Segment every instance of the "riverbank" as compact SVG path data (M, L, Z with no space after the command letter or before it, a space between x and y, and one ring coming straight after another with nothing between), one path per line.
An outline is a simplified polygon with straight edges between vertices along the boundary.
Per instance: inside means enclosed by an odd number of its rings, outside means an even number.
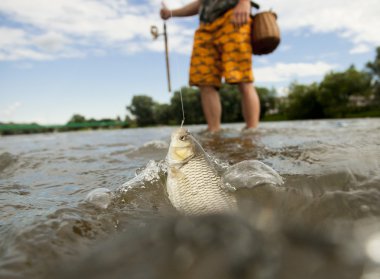
M27 134L48 133L89 130L114 129L139 128L136 123L132 122L118 121L93 121L95 122L72 123L68 123L64 125L40 125L35 123L27 124L19 124L15 123L5 124L0 123L0 136L15 135ZM344 119L367 118L380 118L380 111L378 110L368 111L348 114ZM264 122L289 121L285 115L279 114L273 114L271 115L267 115L260 121Z
M18 124L14 123L8 124L0 124L0 135L6 136L7 135L33 134L40 133L48 133L61 132L74 131L87 130L110 129L117 129L128 128L132 125L126 122L116 121L107 121L101 122L97 121L95 122L70 123L63 125L40 125L35 123L29 124Z

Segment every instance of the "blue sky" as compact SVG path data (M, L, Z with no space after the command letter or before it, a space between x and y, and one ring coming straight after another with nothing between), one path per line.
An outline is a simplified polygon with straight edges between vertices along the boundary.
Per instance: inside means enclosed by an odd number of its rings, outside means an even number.
M167 90L163 43L162 39L153 42L149 31L151 25L163 26L158 15L161 0L32 0L0 0L0 122L37 122L43 124L63 124L76 112L88 118L126 117L126 108L133 95L142 94L151 95L157 102L169 102L171 95ZM380 45L380 0L353 1L333 0L328 2L299 0L268 0L260 2L262 10L273 9L278 13L282 37L281 45L273 54L254 58L254 71L257 86L275 87L281 95L286 94L286 88L293 81L308 83L320 80L326 72L343 70L352 64L360 69L375 57L375 48ZM187 84L193 32L198 24L197 16L190 18L177 18L168 21L172 83L175 90ZM166 5L174 9L192 1L167 0Z

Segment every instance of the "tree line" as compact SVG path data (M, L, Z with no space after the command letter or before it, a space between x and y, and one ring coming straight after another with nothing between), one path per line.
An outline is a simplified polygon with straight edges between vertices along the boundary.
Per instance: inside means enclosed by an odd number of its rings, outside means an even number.
M144 95L138 95L133 97L131 103L126 109L134 116L137 126L164 125L177 125L181 123L182 119L182 111L180 91L175 91L171 99L169 104L161 104L154 101L152 97ZM243 121L241 106L241 96L236 86L227 84L223 84L220 89L221 104L223 109L222 120L224 123L239 122ZM201 124L206 122L203 116L199 89L190 87L181 87L186 123L189 124ZM266 111L274 105L276 94L276 90L259 87L257 89L259 93L262 108L261 112L264 116Z
M377 47L375 60L367 63L363 70L359 70L352 66L341 72L331 72L325 75L321 82L306 85L293 82L289 87L289 94L285 97L279 97L275 89L270 89L263 87L256 88L260 97L261 111L261 120L288 120L356 117L380 117L380 47ZM141 127L155 125L177 125L181 123L182 115L180 92L175 90L169 104L160 104L147 95L137 95L133 97L131 103L126 108L134 117L135 125ZM223 112L222 119L223 123L239 122L243 121L241 106L241 97L236 86L224 83L220 89L220 95ZM199 89L190 87L181 87L182 92L186 124L198 124L205 123L202 111Z
M256 88L260 97L261 111L261 120L289 120L357 117L380 117L380 47L377 47L375 61L368 62L363 70L359 70L352 66L341 72L331 72L325 75L321 82L309 84L301 84L294 82L289 86L288 95L284 97L278 96L276 90L263 87ZM65 125L42 126L35 123L28 124L0 123L0 135L5 135L78 130L87 129L106 129L152 126L153 125L179 125L182 120L182 112L180 91L175 91L169 104L161 104L155 101L150 96L142 95L137 95L132 98L131 104L126 107L132 117L128 115L123 120L119 117L112 119L87 119L79 114L74 114ZM236 86L224 83L220 89L220 95L223 112L222 119L223 123L242 122L241 96ZM201 124L205 123L202 111L199 89L191 87L182 87L182 93L186 120L186 124Z

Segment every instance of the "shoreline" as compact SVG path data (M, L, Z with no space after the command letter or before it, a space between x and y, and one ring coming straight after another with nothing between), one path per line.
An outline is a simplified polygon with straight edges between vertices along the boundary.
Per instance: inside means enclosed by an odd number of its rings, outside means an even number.
M163 126L175 126L180 124L166 125L151 125L142 127L137 125L123 122L117 124L113 123L85 123L72 123L64 125L41 125L33 123L34 124L18 124L14 123L10 124L0 124L0 137L13 136L17 135L48 134L71 132L106 130L113 130L151 128ZM337 120L362 119L373 119L380 118L380 115L373 115L370 114L366 115L351 116L342 118L332 118L310 119L287 119L282 115L271 115L261 120L260 122L267 122L304 121ZM187 123L187 125L207 125L204 123L198 124ZM234 124L232 123L221 123L224 124Z

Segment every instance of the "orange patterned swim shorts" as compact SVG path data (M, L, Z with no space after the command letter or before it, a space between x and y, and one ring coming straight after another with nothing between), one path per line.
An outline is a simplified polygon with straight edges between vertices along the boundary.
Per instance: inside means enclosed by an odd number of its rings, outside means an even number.
M194 37L194 42L190 68L190 86L212 86L220 88L222 76L227 83L253 82L252 61L252 51L250 41L250 24L246 24L239 28L235 28L231 21L232 14L233 10L230 10L212 23L201 23L200 27L196 30Z

